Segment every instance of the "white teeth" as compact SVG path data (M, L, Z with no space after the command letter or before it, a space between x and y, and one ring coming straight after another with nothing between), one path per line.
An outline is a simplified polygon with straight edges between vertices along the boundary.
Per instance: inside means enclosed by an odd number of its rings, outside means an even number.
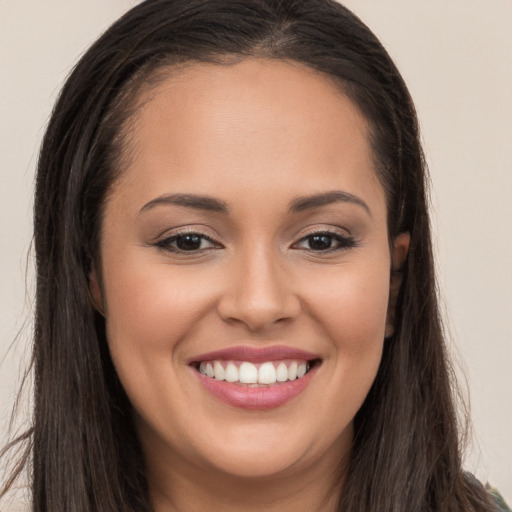
M285 363L281 362L278 366L276 372L276 380L279 382L284 382L288 380L288 369Z
M269 362L265 362L267 363L262 364L259 369L258 376L258 383L263 384L274 384L276 381L276 370L273 363Z
M239 362L215 360L216 361L201 362L198 368L199 372L204 375L219 381L226 381L232 383L271 385L295 380L303 377L307 374L310 367L306 361L288 361L274 362L270 361L257 364L245 361Z
M249 362L241 362L239 369L239 381L242 383L253 384L258 382L258 370L255 365Z
M237 382L239 379L239 373L238 369L233 363L229 363L226 368L225 376L225 380L228 382Z
M214 376L216 380L224 380L225 378L226 372L224 368L220 362L215 360L214 365Z
M295 380L297 377L297 368L298 366L296 362L294 360L294 363L293 361L288 369L288 379L291 380Z

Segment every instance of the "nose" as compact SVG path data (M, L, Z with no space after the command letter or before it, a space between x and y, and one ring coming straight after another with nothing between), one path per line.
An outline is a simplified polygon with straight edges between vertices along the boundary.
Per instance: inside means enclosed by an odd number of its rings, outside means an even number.
M236 262L231 262L224 292L218 303L218 314L224 321L237 324L244 324L246 328L252 332L264 331L271 328L288 323L298 316L301 308L299 298L293 290L293 284L283 262L268 249L262 249L258 251L249 251L238 256Z

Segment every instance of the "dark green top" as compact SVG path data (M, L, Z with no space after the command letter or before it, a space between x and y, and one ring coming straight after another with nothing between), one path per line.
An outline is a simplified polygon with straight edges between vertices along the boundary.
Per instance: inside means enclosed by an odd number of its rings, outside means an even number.
M486 483L486 487L489 491L493 497L498 508L496 509L500 512L512 512L511 510L506 503L504 499L498 491L490 485Z

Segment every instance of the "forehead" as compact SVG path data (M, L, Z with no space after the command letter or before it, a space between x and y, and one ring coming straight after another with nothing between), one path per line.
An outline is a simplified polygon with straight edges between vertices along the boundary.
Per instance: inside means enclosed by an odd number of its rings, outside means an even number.
M233 64L196 63L160 69L156 80L140 94L136 113L132 119L128 145L132 154L129 165L121 175L120 184L131 182L144 198L161 193L166 188L193 188L196 193L209 193L213 190L221 191L224 180L233 185L237 178L239 187L257 187L270 181L274 189L285 188L292 194L301 195L305 187L312 193L333 187L333 181L344 175L344 188L353 188L364 179L370 186L380 188L374 168L366 121L355 104L343 93L341 87L322 74L300 64L275 60L249 58Z

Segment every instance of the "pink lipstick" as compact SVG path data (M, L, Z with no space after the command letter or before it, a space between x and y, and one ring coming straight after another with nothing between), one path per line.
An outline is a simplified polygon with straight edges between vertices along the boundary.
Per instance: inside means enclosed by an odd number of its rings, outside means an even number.
M206 390L224 402L237 408L258 410L275 408L285 404L303 392L310 383L320 365L320 359L317 354L285 346L259 347L238 346L198 355L189 361L189 365L194 369L194 373Z

